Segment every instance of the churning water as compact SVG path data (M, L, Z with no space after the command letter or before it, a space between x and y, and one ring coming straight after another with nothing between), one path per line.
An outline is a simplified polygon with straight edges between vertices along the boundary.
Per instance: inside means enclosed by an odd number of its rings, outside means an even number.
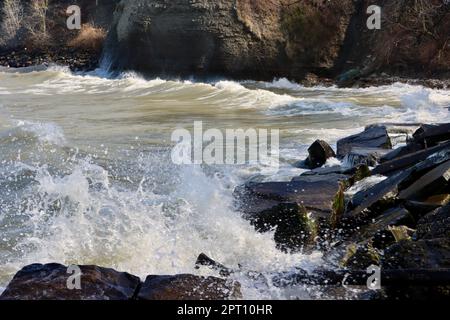
M250 81L213 81L209 83L186 81L147 80L132 73L111 78L99 71L86 74L73 74L64 68L54 67L39 71L0 69L0 291L21 267L31 263L96 264L139 275L213 272L193 269L196 258L201 251L227 266L263 272L288 271L296 267L312 269L322 264L321 252L288 255L277 250L271 233L259 234L233 208L232 190L239 184L265 172L257 166L178 166L171 163L171 132L178 128L192 128L193 122L201 120L206 128L271 128L280 129L281 165L278 175L266 179L286 179L301 172L289 164L304 157L308 145L319 137L333 143L339 138L362 130L365 125L378 122L449 122L450 92L400 84L366 89L306 88L283 79L270 83ZM309 297L314 295L307 287L293 293L281 292L268 285L259 285L236 274L242 284L245 298Z

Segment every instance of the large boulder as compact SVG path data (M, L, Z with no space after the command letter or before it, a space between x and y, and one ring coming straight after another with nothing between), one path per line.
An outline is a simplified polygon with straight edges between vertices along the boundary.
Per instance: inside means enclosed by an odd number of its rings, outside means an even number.
M419 239L447 238L450 238L450 204L437 209L430 213L426 215L418 221L417 225L416 234L415 236Z
M309 156L305 161L305 165L311 169L322 167L326 163L327 159L337 156L333 150L328 143L322 140L316 140L308 149Z
M260 212L262 208L267 209L281 202L292 202L303 206L307 209L311 211L328 213L332 212L335 198L340 188L341 183L349 177L342 174L330 174L326 175L310 175L297 177L288 182L278 182L248 183L243 186L236 188L235 195L240 202L240 207L243 212Z
M382 267L388 269L437 269L450 268L450 238L440 238L436 239L412 241L408 240L401 241L391 246L385 250L382 260Z
M236 299L241 297L240 288L239 283L214 277L204 277L187 274L168 276L148 275L140 290L137 298L143 300L215 300Z
M392 145L387 131L386 127L382 126L373 126L367 128L361 133L357 134L338 140L337 145L337 156L342 158L346 155L351 152L354 147L363 148L374 148L391 149Z
M284 251L300 251L309 245L314 243L315 238L317 234L317 227L316 222L310 216L306 209L296 203L281 203L271 208L257 213L247 215L245 216L255 227L258 232L266 232L275 229L274 238L278 248Z
M450 160L441 164L418 179L411 185L400 193L399 196L400 199L410 199L416 197L433 194L439 193L442 189L447 187L450 179Z
M71 283L70 277L74 273L68 273L68 267L60 264L32 264L21 269L14 277L0 297L1 300L129 300L133 298L140 284L140 279L130 274L96 266L78 266L81 270L81 277L80 279L81 289L68 289L68 282Z
M435 145L440 142L450 140L450 123L444 123L446 124L432 125L428 124L426 125L422 125L413 135L414 141L428 147Z
M401 285L394 284L382 286L389 299L444 299L448 300L450 296L450 287L449 283L450 275L450 237L426 240L424 239L416 241L406 240L401 241L391 246L385 250L381 260L381 267L382 273L389 273L390 270L406 270L407 280ZM421 281L410 281L414 278ZM422 275L425 272L429 274L426 276Z

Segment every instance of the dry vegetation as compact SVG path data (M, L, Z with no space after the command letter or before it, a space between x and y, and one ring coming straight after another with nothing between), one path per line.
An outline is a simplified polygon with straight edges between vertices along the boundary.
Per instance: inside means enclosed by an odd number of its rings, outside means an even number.
M321 0L305 1L292 1L285 1L283 10L282 27L288 38L288 49L293 57L302 57L303 62L306 66L310 63L319 64L323 66L331 66L337 54L344 35L351 12L350 1L325 1Z
M400 67L408 68L409 65L414 64L431 67L434 69L449 69L450 65L450 55L449 51L450 39L450 5L441 0L419 0L403 1L387 1L384 10L384 23L386 28L377 43L376 52L379 56L384 64L394 64Z
M47 14L49 7L49 0L31 0L29 10L30 13L25 23L25 27L27 30L27 41L30 47L40 46L43 44L49 44L50 36L47 30Z
M68 45L71 47L79 49L88 50L100 51L102 48L104 40L106 36L105 30L101 28L97 28L90 24L84 24L81 29L78 35L74 39L70 41Z
M4 0L3 5L0 13L1 17L0 32L0 45L7 45L17 37L19 32L21 28L21 22L23 18L23 8L21 4L20 0Z

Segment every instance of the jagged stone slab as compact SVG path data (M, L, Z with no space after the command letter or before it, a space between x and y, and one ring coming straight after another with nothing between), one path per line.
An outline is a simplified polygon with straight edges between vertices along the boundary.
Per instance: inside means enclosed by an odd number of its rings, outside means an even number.
M389 175L397 172L403 169L414 165L417 163L426 159L430 156L437 153L445 150L450 151L450 142L449 142L430 148L403 156L403 157L382 163L372 170L373 175L379 174L384 175Z
M365 190L362 190L356 193L352 198L351 202L353 209L345 213L345 216L350 217L356 216L369 207L381 200L391 200L397 197L401 187L404 183L422 176L429 170L449 160L450 160L450 149L447 149L433 154L423 161L418 163L412 167L399 172L391 176L377 184Z
M386 200L395 198L398 193L399 184L409 177L412 171L413 170L406 170L408 171L401 172L365 190L362 190L358 192L352 197L351 202L353 209L350 211L345 213L345 217L354 217L360 214L364 210L368 208L377 202L381 200Z
M245 212L249 210L254 211L252 208L254 204L269 200L274 205L276 201L281 202L294 202L299 204L310 210L326 212L331 212L334 198L339 189L340 182L348 178L347 175L335 174L325 175L302 176L294 178L291 182L286 182L250 183L236 189L235 194L242 204L241 208Z
M416 196L420 195L421 192L426 188L427 188L434 183L438 183L447 184L450 179L450 160L440 165L435 168L418 179L410 186L406 189L401 191L399 195L399 199L411 199Z
M380 232L387 230L389 226L396 226L401 225L412 226L415 222L413 217L410 212L406 209L402 207L396 207L387 210L379 216L371 223L366 226L363 226L358 232L358 240L366 239L370 239Z
M430 124L422 125L413 135L414 141L422 144L426 146L430 146L434 145L439 142L450 140L450 123L443 123L445 124L431 125Z
M386 127L382 126L374 126L368 128L361 133L347 137L342 139L337 142L337 157L342 158L351 151L353 147L368 148L378 148L391 149L392 146Z
M80 280L81 290L76 289L70 290L67 285L69 278L73 273L68 273L68 267L60 264L33 264L25 267L16 274L3 293L0 297L0 300L129 300L133 298L140 283L140 279L130 274L96 266L79 266L82 272Z
M379 162L382 163L400 158L409 154L411 154L420 151L424 149L422 145L418 143L412 142L411 142L406 145L401 147L396 148L380 157Z

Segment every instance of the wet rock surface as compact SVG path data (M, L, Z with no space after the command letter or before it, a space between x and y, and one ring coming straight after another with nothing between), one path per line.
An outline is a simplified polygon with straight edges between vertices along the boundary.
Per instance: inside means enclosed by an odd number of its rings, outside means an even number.
M392 145L386 128L385 126L374 126L368 128L363 132L355 135L338 140L337 145L337 156L342 158L351 152L354 147L361 148L374 148L391 149Z
M78 266L81 270L79 286L77 288L73 275L77 274L75 270L60 264L34 264L25 267L16 274L0 297L0 300L133 300L137 299L144 300L220 300L241 298L240 283L213 277L204 277L187 274L169 276L149 275L143 284L139 277L130 274L96 266Z
M232 298L236 299L242 297L240 291L240 286L237 282L229 281L214 277L203 277L186 274L171 276L163 276L151 275L146 278L138 294L137 298L141 300L223 300Z
M426 215L418 221L417 226L416 234L416 238L421 239L445 238L450 239L450 205L448 204L443 207L441 207Z
M265 232L275 230L274 238L279 249L286 251L300 251L304 248L313 243L317 234L317 229L316 222L310 217L308 212L305 207L296 203L280 203L280 204L272 208L252 214L247 215L246 217L255 227L258 232Z
M76 274L66 266L58 264L34 264L25 267L16 274L0 297L0 300L128 300L133 298L140 284L140 279L130 274L96 266L80 266L81 271L80 280L80 289L69 285L76 285L75 280L69 276Z
M307 159L305 160L305 164L308 168L313 169L323 166L328 159L336 156L334 150L330 147L328 143L322 140L317 140L309 147L308 151L309 155Z

